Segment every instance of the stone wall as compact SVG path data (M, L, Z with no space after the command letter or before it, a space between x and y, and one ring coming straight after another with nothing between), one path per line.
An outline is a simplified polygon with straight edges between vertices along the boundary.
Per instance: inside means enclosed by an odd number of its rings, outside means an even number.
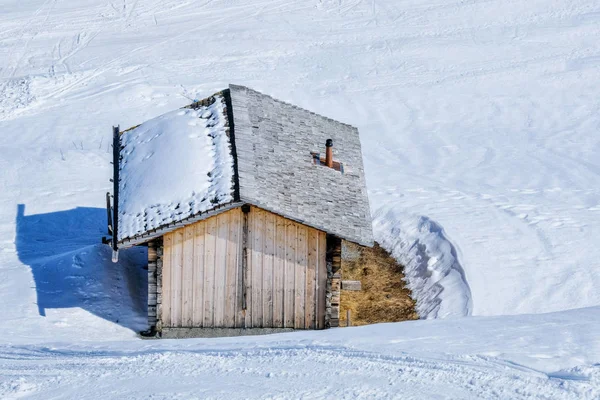
M342 275L341 266L342 240L334 236L328 235L327 240L327 252L326 257L327 273L326 302L325 327L338 327L340 318L341 287Z
M162 305L162 261L163 252L162 237L161 237L148 242L148 323L151 330L156 330L160 331L161 327Z

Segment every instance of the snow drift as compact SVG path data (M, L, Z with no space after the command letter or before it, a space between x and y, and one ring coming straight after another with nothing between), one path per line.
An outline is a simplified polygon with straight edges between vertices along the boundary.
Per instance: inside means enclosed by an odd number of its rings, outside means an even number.
M398 213L393 210L386 210L381 209L375 214L373 223L375 239L386 249L405 267L404 271L407 284L417 304L417 312L420 318L439 318L454 317L470 315L471 311L471 293L454 247L447 239L441 227L433 221L425 217L412 216Z

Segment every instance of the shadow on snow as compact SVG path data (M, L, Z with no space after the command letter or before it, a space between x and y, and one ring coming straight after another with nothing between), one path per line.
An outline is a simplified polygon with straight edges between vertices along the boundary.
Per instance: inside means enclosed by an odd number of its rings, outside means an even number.
M101 237L106 235L106 210L99 208L78 207L74 209L43 214L25 215L25 205L19 203L17 207L16 228L16 247L20 261L30 266L36 286L38 308L40 316L46 316L46 309L79 307L95 315L133 330L138 331L146 329L147 273L143 268L146 263L147 252L145 248L135 248L119 252L119 263L112 263L110 246L101 244Z

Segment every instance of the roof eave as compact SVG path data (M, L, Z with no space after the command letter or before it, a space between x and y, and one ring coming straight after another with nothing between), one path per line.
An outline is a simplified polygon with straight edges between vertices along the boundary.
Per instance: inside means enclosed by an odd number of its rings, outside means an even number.
M362 246L373 247L374 241L372 237L364 238L351 237L339 232L334 232L321 225L309 224L305 221L283 214L264 205L251 201L241 201L233 202L222 205L205 212L191 216L183 220L165 225L144 233L139 234L132 237L125 238L118 241L118 249L124 249L139 245L142 245L175 230L209 218L246 204L252 205L304 225L317 229L345 240Z
M124 249L138 245L142 245L157 238L175 230L192 224L199 221L204 220L235 208L240 207L245 203L233 201L216 207L207 211L193 215L180 221L167 224L143 233L134 236L121 239L118 242L119 249Z

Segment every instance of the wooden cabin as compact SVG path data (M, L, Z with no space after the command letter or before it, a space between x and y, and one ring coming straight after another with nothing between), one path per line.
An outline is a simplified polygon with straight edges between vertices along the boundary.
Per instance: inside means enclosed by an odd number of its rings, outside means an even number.
M370 216L358 130L353 127L283 102L242 86L230 85L228 89L183 108L158 117L123 132L114 129L114 205L109 204L110 243L117 254L120 249L143 245L148 247L148 322L151 333L166 337L221 336L265 333L301 329L319 329L338 326L341 282L341 240L368 246L373 244Z

